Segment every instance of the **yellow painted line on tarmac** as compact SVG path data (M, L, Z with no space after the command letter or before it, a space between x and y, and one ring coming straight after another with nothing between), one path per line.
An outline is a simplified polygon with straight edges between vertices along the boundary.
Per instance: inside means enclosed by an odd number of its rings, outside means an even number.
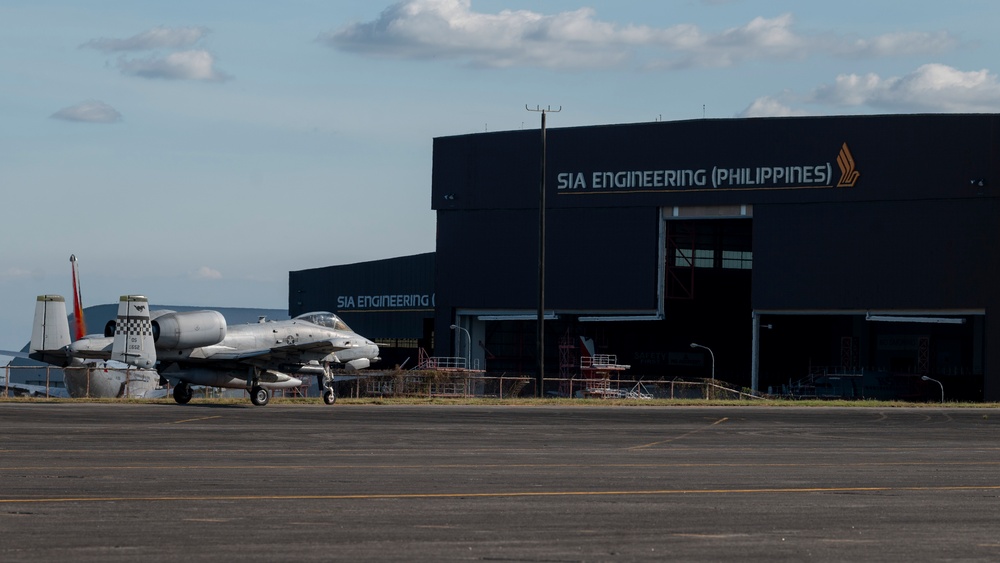
M221 415L217 415L215 416L211 416L195 418L181 420L168 423L169 424L177 424L198 421L221 418Z
M971 485L967 486L864 487L816 487L794 488L728 489L681 489L625 491L619 490L595 491L525 491L486 493L420 493L374 494L310 495L206 495L129 497L125 496L103 497L0 498L0 504L32 504L86 502L167 502L186 501L190 502L207 501L283 501L306 500L407 500L424 499L529 498L623 496L703 495L786 494L839 493L922 492L989 491L1000 490L1000 485Z
M693 430L681 435L668 439L637 446L627 448L627 450L637 450L649 448L658 445L668 443L682 439L727 421L729 417L723 417L707 426Z

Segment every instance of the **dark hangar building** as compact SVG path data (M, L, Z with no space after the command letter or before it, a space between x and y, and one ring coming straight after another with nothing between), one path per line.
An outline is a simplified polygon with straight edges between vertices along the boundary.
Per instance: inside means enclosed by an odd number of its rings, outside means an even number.
M361 263L333 266L289 272L289 313L292 317L312 311L330 311L339 315L352 329L377 343L380 348L380 361L373 369L391 369L397 365L407 368L415 367L419 359L419 349L433 350L433 321L435 304L434 283L434 252Z
M1000 360L989 355L1000 348L1000 198L1000 156L996 138L1000 115L971 115L904 115L702 120L548 129L546 141L545 378L552 380L578 374L580 337L592 340L596 353L614 354L629 367L622 377L652 380L710 377L764 392L937 401L943 391L948 400L1000 400ZM493 375L537 375L536 338L541 134L538 129L435 138L431 198L438 225L436 252L290 273L289 315L330 309L382 347L383 367L414 366L420 348L437 356L468 357L471 366Z
M812 385L817 393L853 397L932 399L940 396L939 381L949 399L1000 400L1000 358L990 358L990 351L1000 349L1000 182L997 115L889 115L869 116L700 120L548 129L546 141L545 377L557 378L566 365L563 350L581 336L592 339L599 353L614 353L635 378L710 377L768 392ZM541 137L538 129L435 138L431 200L439 222L435 257L433 327L435 355L464 356L469 345L472 362L492 373L535 374Z

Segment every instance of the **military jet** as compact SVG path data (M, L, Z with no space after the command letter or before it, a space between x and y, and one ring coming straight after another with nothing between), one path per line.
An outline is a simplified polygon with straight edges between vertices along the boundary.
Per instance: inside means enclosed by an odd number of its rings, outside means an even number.
M285 321L261 321L254 324L227 326L224 317L216 311L194 311L156 316L152 321L152 336L158 358L160 374L170 380L179 381L174 388L173 398L182 405L191 399L190 385L249 389L252 403L259 406L268 404L271 389L299 387L304 377L316 376L326 405L336 402L332 366L339 365L350 371L361 370L379 360L379 349L375 343L357 334L335 314L328 312L310 312Z
M342 366L348 370L361 370L379 360L377 345L356 333L334 313L313 311L285 321L261 321L252 324L229 326L221 312L210 310L178 312L166 310L150 311L146 297L139 295L125 295L120 298L117 317L106 324L104 335L88 335L71 342L62 296L43 295L38 297L29 358L57 365L66 365L83 360L117 361L134 368L155 368L161 376L174 383L173 397L178 404L187 404L192 397L191 385L248 389L254 405L267 405L272 390L301 386L303 377L317 376L325 404L335 403L333 366Z

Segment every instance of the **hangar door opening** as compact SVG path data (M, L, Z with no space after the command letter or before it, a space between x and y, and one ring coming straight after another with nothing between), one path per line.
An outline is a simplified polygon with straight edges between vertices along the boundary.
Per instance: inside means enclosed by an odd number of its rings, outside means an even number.
M752 232L752 207L748 205L730 206L668 207L662 211L665 250L663 283L664 309L661 337L669 347L666 370L671 376L711 377L713 366L716 379L742 386L750 386L749 366L752 336L747 328L751 312L751 284L753 261ZM691 348L692 343L711 349L714 359L700 348Z

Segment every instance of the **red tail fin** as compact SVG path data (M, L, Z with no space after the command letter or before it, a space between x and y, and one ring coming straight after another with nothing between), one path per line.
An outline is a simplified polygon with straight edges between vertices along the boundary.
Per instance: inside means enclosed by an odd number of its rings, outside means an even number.
M73 312L75 321L74 328L74 340L80 340L86 333L86 328L83 311L77 264L76 255L71 255L70 260L72 267L73 289Z

